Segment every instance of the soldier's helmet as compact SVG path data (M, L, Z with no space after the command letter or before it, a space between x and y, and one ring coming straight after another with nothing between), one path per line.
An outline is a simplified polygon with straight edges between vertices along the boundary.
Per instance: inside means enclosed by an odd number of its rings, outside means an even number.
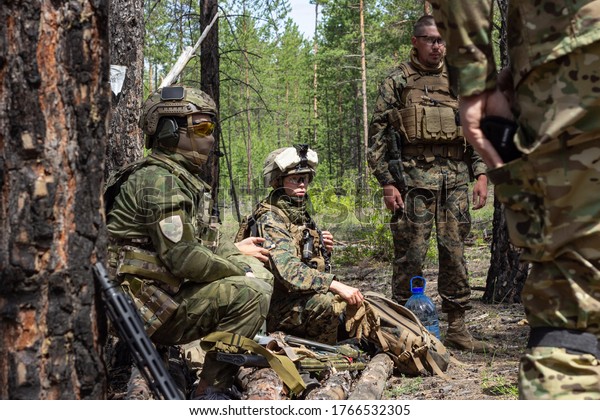
M284 176L296 174L308 174L311 182L315 174L318 163L318 156L316 152L308 147L306 144L277 149L271 152L265 160L263 168L264 187L271 187L276 188L282 185L281 182Z
M154 139L165 142L172 146L176 145L178 140L177 129L177 120L186 119L190 115L194 113L200 112L212 115L216 120L217 112L216 105L212 98L201 90L189 87L179 86L169 86L159 89L148 97L144 104L139 123L146 136L145 141L146 148L151 148Z

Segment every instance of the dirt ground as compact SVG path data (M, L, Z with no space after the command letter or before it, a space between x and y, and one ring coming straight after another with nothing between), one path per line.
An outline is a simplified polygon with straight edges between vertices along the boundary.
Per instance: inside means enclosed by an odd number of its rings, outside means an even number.
M490 256L488 244L480 245L471 244L466 246L466 254L472 290L472 310L467 313L467 325L473 335L494 345L495 351L489 354L476 354L471 352L449 349L452 355L459 363L451 363L447 373L451 380L445 380L439 377L410 377L392 376L388 382L383 398L388 399L417 400L507 400L518 398L517 380L519 359L524 350L529 331L521 304L486 304L482 302ZM365 289L377 291L390 296L391 264L378 264L372 261L365 261L356 267L338 267L338 271L349 284ZM441 304L437 290L437 267L433 265L425 267L424 276L427 280L426 294L432 298L439 310ZM445 314L439 312L442 340L447 324Z

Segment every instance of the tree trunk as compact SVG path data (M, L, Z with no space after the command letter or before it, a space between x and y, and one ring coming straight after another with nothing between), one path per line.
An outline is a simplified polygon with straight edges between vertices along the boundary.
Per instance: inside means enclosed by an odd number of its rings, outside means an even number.
M483 297L484 302L495 303L499 302L512 303L520 302L520 294L528 273L528 265L519 262L521 251L510 244L503 206L494 198L493 235L490 264L486 284L486 291ZM500 54L503 67L509 66L508 59L506 37L506 13L508 2L504 0L497 0L501 16L500 39Z
M18 2L4 2L0 10L0 122L0 306L0 399L103 399L106 394L106 374L102 359L102 347L99 329L107 326L104 317L98 317L100 303L94 285L91 267L94 262L104 258L106 243L101 210L101 190L110 105L108 20L109 2L74 0L69 3L25 0Z
M368 137L369 127L367 97L367 81L366 58L366 47L364 17L364 4L363 0L360 0L360 22L361 44L361 68L362 98L363 132L363 154L359 154L359 159L362 166L364 161L364 173L360 173L361 179L361 187L366 188L367 195L369 194L368 187L368 165L366 165L367 154L369 145L369 135Z
M522 289L528 272L528 264L519 262L521 251L510 243L508 236L508 231L502 206L495 198L494 203L493 230L493 239L491 251L491 261L486 282L486 290L483 297L483 301L489 303L514 303L521 302L520 295Z
M219 77L220 59L218 44L219 40L218 35L219 22L217 21L207 35L200 47L201 79L201 90L210 95L215 102L218 110L220 109L220 81ZM213 193L213 198L216 203L218 191L220 167L219 163L221 134L222 130L218 124L214 132L215 143L214 148L217 152L209 157L207 164L210 169L210 183ZM200 22L203 30L211 23L218 10L218 4L217 0L206 0L201 2L201 13Z
M319 5L318 2L315 2L315 30L313 38L313 54L314 52L313 61L314 59L313 68L313 111L314 125L313 140L314 144L317 144L318 138L318 119L319 115L318 110L318 62L317 58L318 48L318 39L317 35L318 31L317 29L318 23L318 9Z
M105 170L105 176L124 165L143 157L143 135L138 123L141 112L141 102L143 95L143 58L144 36L143 0L111 0L110 27L110 52L112 99L112 114L110 124ZM112 66L120 66L125 70L125 76L122 86L122 90L116 92L115 68Z

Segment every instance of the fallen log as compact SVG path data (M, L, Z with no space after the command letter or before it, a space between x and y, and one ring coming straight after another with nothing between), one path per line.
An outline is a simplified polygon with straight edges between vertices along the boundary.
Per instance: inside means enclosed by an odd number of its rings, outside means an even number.
M391 375L393 370L393 361L386 353L380 353L372 358L358 380L353 390L348 397L348 400L379 400L382 396L388 379Z
M287 390L282 381L274 370L270 368L261 368L259 369L247 367L241 367L237 376L238 382L243 391L243 399L252 400L285 400L287 397Z
M324 381L323 385L308 392L305 398L307 400L344 400L347 398L352 378L349 371L343 371L341 372L333 373Z

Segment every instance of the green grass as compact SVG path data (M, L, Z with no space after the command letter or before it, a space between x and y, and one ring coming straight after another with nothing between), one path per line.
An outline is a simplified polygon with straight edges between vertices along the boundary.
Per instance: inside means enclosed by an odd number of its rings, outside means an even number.
M419 390L423 382L423 377L403 377L401 378L402 384L398 385L384 391L384 396L388 399L397 399L405 395L409 395L413 394Z
M482 389L484 393L495 396L505 396L511 399L518 399L518 388L517 384L513 383L509 383L505 377L498 375L494 374L490 374L484 373L482 380Z

